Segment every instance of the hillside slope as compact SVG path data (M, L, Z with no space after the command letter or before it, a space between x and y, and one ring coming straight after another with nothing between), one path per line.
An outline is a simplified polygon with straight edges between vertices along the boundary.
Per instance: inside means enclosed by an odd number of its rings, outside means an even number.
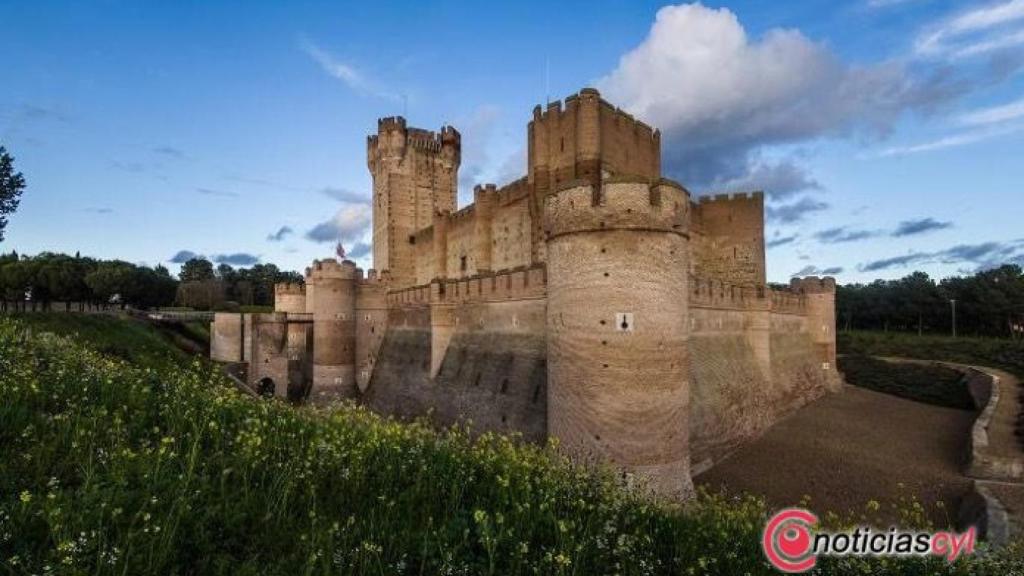
M281 403L243 397L206 366L141 368L95 353L69 339L25 331L22 325L0 318L0 546L0 566L9 573L134 574L770 574L758 544L766 512L760 501L706 498L684 510L651 502L620 488L610 476L574 469L547 451L490 435L475 441L458 431L439 434L421 426L398 424L347 406L328 411L296 410ZM943 562L855 560L824 564L825 573L947 573ZM1005 574L1019 565L1017 550L971 563L959 562L950 573Z

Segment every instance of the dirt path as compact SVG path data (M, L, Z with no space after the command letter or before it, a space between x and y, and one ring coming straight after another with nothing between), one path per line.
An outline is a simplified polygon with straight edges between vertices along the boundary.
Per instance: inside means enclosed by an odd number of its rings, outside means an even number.
M935 526L947 526L953 522L962 497L970 490L971 480L962 474L968 441L976 413L928 405L846 385L842 392L822 398L776 425L759 439L743 447L722 462L695 479L698 485L763 495L772 506L781 507L800 504L807 495L810 499L807 506L817 513L863 513L868 502L874 500L882 505L878 513L868 515L869 520L899 521L898 508L901 500L916 496Z

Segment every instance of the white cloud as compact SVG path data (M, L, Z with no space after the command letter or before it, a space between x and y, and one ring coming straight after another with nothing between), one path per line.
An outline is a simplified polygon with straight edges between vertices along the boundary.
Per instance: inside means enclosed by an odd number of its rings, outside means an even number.
M810 40L795 29L772 29L759 38L750 38L734 13L724 8L714 10L697 3L660 8L647 38L620 59L617 68L596 83L606 97L663 131L666 173L696 187L721 179L727 181L747 176L759 165L751 160L750 153L764 146L797 142L824 136L846 136L856 132L879 137L888 133L903 112L949 99L956 91L942 75L923 79L912 75L900 64L892 62L866 66L845 64L824 45Z
M1018 29L1006 33L1005 28L1024 19L1024 0L1007 0L1005 1L967 10L932 27L915 41L915 52L920 56L960 58L979 55L1024 43L1024 30ZM986 35L995 32L995 37Z
M332 218L315 226L306 233L306 239L321 243L339 241L345 242L362 239L365 235L372 221L372 208L367 204L346 204L336 212Z
M1024 98L1011 103L972 111L963 114L957 119L960 124L971 126L994 124L1013 120L1024 117Z
M910 145L890 147L874 155L879 157L902 156L963 146L972 144L1023 131L1024 125L1020 124L1013 124L994 127L986 126L945 136L929 141Z
M370 80L353 66L343 61L306 39L301 39L300 48L329 75L343 82L352 89L358 92L401 103L402 97L379 86Z
M469 116L456 120L455 125L460 127L460 131L462 143L462 155L459 176L459 189L460 197L464 199L472 198L472 190L474 185L483 183L482 179L488 177L493 170L489 149L502 111L497 105L485 104L475 108Z

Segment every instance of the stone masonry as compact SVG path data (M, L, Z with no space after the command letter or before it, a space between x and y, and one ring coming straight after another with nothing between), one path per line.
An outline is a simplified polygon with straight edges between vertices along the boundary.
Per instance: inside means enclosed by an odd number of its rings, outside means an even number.
M535 108L528 129L528 174L505 186L477 185L473 204L455 209L462 140L452 126L434 132L408 127L404 118L383 118L367 141L367 163L373 178L373 255L375 267L365 274L350 261L319 260L306 270L305 285L278 285L275 314L217 314L212 326L211 356L220 361L246 364L249 384L266 394L323 402L346 398L398 417L430 417L441 426L468 421L478 431L518 432L529 442L557 437L563 450L579 461L611 464L633 481L667 497L685 498L692 493L691 476L805 403L836 387L834 279L795 279L788 290L773 290L766 285L764 245L763 193L694 197L682 185L660 177L660 133L603 100L595 89L585 89L563 101Z

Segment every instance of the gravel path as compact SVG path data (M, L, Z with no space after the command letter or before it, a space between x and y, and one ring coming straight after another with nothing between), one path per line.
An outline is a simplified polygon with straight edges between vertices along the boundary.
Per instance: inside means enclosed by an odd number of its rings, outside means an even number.
M830 512L864 514L868 502L873 500L881 504L880 511L868 515L868 520L890 522L900 519L896 510L901 498L917 497L935 526L947 526L953 522L962 497L970 488L970 480L961 473L971 426L977 413L923 404L860 388L845 385L842 392L824 397L772 427L764 436L744 446L725 460L695 479L696 484L733 493L746 492L765 496L770 505L778 507L797 505L808 495L808 508L820 515Z

